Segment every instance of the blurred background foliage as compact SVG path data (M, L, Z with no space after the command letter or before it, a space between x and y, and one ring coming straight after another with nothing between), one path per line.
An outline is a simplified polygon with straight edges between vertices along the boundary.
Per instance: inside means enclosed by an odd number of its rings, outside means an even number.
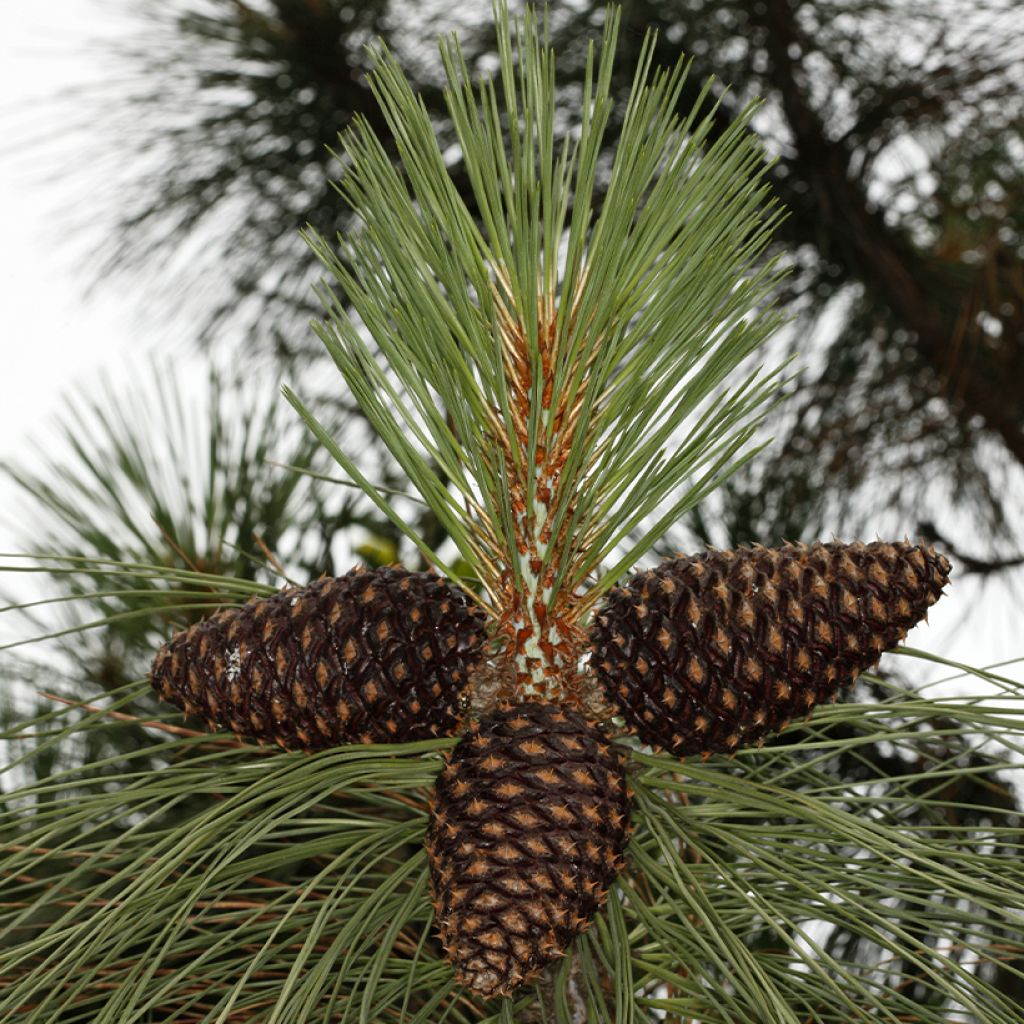
M803 374L772 426L776 444L725 496L715 541L795 539L866 528L932 533L968 554L967 569L1000 571L1024 550L1017 508L1024 455L1024 17L1016 0L985 0L967 6L947 0L667 0L627 0L617 87L624 98L642 34L650 24L661 30L656 59L667 65L684 52L694 65L681 105L688 110L705 78L715 75L719 132L754 95L766 99L758 122L776 193L790 212L775 241L793 268L781 298L797 319L778 343L798 355ZM444 136L447 129L432 41L439 31L458 28L469 61L485 71L493 65L486 2L459 5L457 17L446 6L382 0L353 5L336 0L181 0L134 5L139 31L120 51L116 87L102 93L97 158L106 161L110 220L96 273L145 275L169 304L200 309L196 344L244 345L248 364L265 355L292 364L324 359L305 323L316 312L309 287L319 271L296 234L307 222L329 238L348 223L330 181L341 171L327 149L354 115L379 119L365 78L367 42L380 34L394 48ZM586 42L604 17L604 3L573 2L550 7L553 40L560 52L566 110L578 99Z
M128 385L100 384L67 405L56 426L56 435L6 468L20 495L21 552L34 557L62 595L57 606L44 597L19 609L37 634L52 634L78 677L109 691L146 674L153 652L170 632L185 627L220 605L277 588L288 580L335 572L331 545L336 535L362 526L389 562L395 555L394 541L375 519L366 519L355 489L326 485L322 471L331 467L316 441L280 400L275 383L234 379L212 366L205 381L182 381L171 363L142 366ZM343 413L330 427L357 436L362 426Z
M333 470L275 393L280 378L303 379L308 393L337 378L308 326L319 265L297 235L307 223L329 238L351 226L331 183L341 170L328 149L356 113L381 127L367 82L365 44L381 35L396 52L444 137L448 131L433 38L457 26L469 63L485 71L494 67L488 3L465 3L457 10L400 0L139 0L129 6L138 28L113 52L111 80L82 100L91 120L88 171L102 216L78 227L98 282L139 282L152 317L189 329L183 342L210 354L212 370L202 387L179 380L172 363L142 372L130 388L84 391L57 426L57 440L5 470L20 489L25 553L36 555L41 604L11 600L28 633L54 636L43 662L3 655L0 714L55 715L51 697L14 709L9 684L14 678L69 701L129 692L124 719L107 729L94 720L75 742L18 750L20 779L36 780L123 755L137 766L164 758L138 720L161 712L143 691L123 688L143 676L160 641L218 605L350 567L352 559L380 565L414 555L358 492L328 480ZM1024 417L1024 14L1017 0L755 0L625 0L617 87L624 99L643 33L650 24L661 30L655 59L668 65L683 51L694 61L683 107L713 74L720 132L753 95L766 99L757 121L776 194L790 211L774 242L792 269L780 298L794 318L774 345L797 356L802 372L769 427L776 441L664 541L663 550L861 533L907 533L937 542L956 559L958 574L1014 578L1024 560L1021 518ZM861 739L842 716L809 729L808 740L839 745L827 759L812 743L799 759L845 794L863 786L898 795L892 821L920 831L1020 829L1020 791L1007 784L1006 751L975 747L971 733L916 723L896 748L879 729ZM586 42L603 19L604 3L573 0L549 11L569 113L578 99ZM405 481L346 396L332 393L334 435L363 457L368 478L401 492ZM986 980L1011 1003L1024 1004L1018 940L1001 932L1008 955ZM892 968L908 1004L940 1011L939 995L918 962ZM855 929L835 927L827 951L843 963L868 965L878 950ZM944 943L940 915L916 937L923 945ZM436 521L409 505L433 547L440 546ZM767 929L749 942L769 950L778 938Z

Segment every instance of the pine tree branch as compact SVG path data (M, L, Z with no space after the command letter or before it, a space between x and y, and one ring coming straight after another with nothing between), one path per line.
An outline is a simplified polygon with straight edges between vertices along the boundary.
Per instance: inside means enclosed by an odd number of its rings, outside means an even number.
M800 63L801 41L792 0L769 0L752 10L752 17L765 28L765 46L769 59L768 81L774 86L793 134L794 145L803 166L814 167L821 194L819 204L827 221L843 223L846 255L861 281L869 282L874 293L882 296L916 338L915 352L967 416L979 416L1019 463L1024 466L1024 396L1019 387L1024 378L1024 350L1009 339L1002 347L1009 365L990 366L979 348L981 359L968 368L955 362L956 337L951 329L958 315L971 306L971 285L965 290L958 267L951 271L919 251L907 238L886 224L882 212L871 207L863 184L852 171L854 153L847 140L833 140L807 95L808 75Z
M981 575L987 575L1017 568L1024 564L1024 555L1014 556L992 559L984 559L969 555L943 535L932 521L919 521L918 531L923 539L939 544L955 557L965 572Z

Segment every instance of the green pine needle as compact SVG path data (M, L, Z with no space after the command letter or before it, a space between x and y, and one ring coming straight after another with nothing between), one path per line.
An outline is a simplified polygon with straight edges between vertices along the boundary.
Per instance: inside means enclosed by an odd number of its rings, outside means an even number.
M314 325L365 414L482 582L495 613L501 612L507 572L520 592L530 591L535 576L554 575L543 594L550 610L561 596L588 587L591 603L648 550L661 533L736 468L779 383L777 373L757 370L730 387L731 376L780 323L766 306L778 270L762 256L778 217L763 182L764 160L749 129L753 106L711 143L712 117L677 113L687 65L652 70L653 35L645 42L611 167L600 163L611 111L610 87L619 13L610 7L599 51L591 45L578 121L565 127L556 108L555 59L532 12L515 22L501 2L496 5L499 78L474 84L456 41L442 41L446 99L471 196L459 195L429 116L389 52L380 47L371 83L402 161L398 169L367 122L359 120L341 137L342 193L362 227L334 244L310 231L308 239L341 292L320 288L328 320ZM423 552L450 571L359 471L354 454L331 442L311 411L289 391L288 397L349 475Z
M140 726L128 710L142 697L138 684L114 693L92 710L59 704L0 733L17 755L0 815L0 1019L22 1024L57 1021L320 1022L548 1021L571 1024L585 1005L588 1021L652 1023L660 1019L718 1024L889 1022L1019 1024L1019 1008L1003 994L1005 978L1024 978L1024 839L1013 781L1024 749L1024 687L994 674L976 673L991 695L930 701L896 686L881 704L846 703L819 710L804 731L761 751L682 763L669 757L633 752L636 830L609 906L554 974L516 998L483 1005L455 986L433 931L423 844L428 796L449 740L286 755L239 743L234 737L180 734L162 714L142 723L148 743L83 763L70 754L76 742ZM46 750L59 753L47 771L37 771Z

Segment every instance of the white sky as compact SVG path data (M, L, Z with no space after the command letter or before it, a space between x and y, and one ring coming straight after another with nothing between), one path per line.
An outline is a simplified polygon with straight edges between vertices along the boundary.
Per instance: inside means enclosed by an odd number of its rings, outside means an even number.
M75 280L66 267L58 268L57 246L59 227L56 217L46 217L56 203L39 177L40 168L34 165L32 152L11 147L30 130L59 131L58 124L31 125L26 115L35 99L96 71L93 64L73 42L73 35L55 39L48 31L42 5L19 5L5 13L5 30L0 36L0 120L3 127L0 155L0 350L2 354L3 399L0 403L0 454L7 456L17 447L21 438L53 411L64 388L101 361L113 359L126 338L115 301L83 303ZM86 25L87 0L61 0L56 6L71 24Z
M24 450L28 437L42 437L66 390L90 378L102 367L116 372L129 354L137 355L155 341L139 330L139 309L132 296L114 288L85 299L84 280L64 254L56 208L66 197L58 184L43 182L32 149L11 149L27 122L26 114L38 119L33 102L67 86L76 86L103 75L101 51L87 41L119 31L111 9L93 0L56 0L46 5L18 4L5 12L4 31L0 36L0 239L0 462ZM931 626L917 629L908 642L979 666L1024 654L1024 617L1017 603L998 587L988 597L972 584L962 583L941 600L931 614ZM0 480L0 552L13 549L12 531L5 515L10 505L10 491ZM50 115L32 128L58 136L62 128ZM1018 665L1006 673L1024 678L1024 669Z
M75 40L76 29L54 38L45 22L55 14L43 15L41 5L20 5L5 12L5 31L0 34L0 160L0 382L0 460L10 459L57 407L62 391L100 362L114 358L125 341L115 302L84 304L68 268L57 268L58 221L46 215L55 204L27 147L18 145L30 132L57 132L59 124L35 124L29 117L36 99L95 71ZM70 25L84 28L89 5L83 0L61 0L57 7ZM13 546L5 484L0 480L0 550L9 552Z
M81 175L72 186L60 180L59 167L75 158L74 150L59 141L67 126L62 119L76 116L71 98L50 105L40 101L103 77L105 72L96 39L123 32L109 5L97 0L60 0L48 5L21 4L5 12L4 32L0 34L0 358L0 460L24 456L28 439L44 439L47 426L59 409L64 396L104 370L117 379L129 354L137 358L150 346L139 332L139 307L122 291L111 289L85 297L86 275L74 263L84 258L83 240L75 237L71 246L62 231L61 208L83 199ZM11 529L0 490L0 551L11 551Z

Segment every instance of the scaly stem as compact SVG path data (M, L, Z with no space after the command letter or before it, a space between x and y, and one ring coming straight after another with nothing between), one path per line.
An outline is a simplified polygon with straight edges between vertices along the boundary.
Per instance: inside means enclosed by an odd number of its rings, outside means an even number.
M568 555L565 531L554 532L553 523L560 489L573 484L563 476L566 455L580 420L574 416L565 395L554 395L554 371L558 353L557 310L553 293L544 295L540 304L536 354L531 352L526 326L510 305L509 292L495 288L501 318L510 423L502 423L493 440L505 458L515 537L515 551L510 553L511 563L503 576L504 602L498 630L507 638L506 656L511 663L514 692L503 696L579 702L578 666L584 638L578 623L580 594L555 590L556 569ZM532 437L530 426L531 402L539 405ZM534 366L539 367L539 380L534 381Z

